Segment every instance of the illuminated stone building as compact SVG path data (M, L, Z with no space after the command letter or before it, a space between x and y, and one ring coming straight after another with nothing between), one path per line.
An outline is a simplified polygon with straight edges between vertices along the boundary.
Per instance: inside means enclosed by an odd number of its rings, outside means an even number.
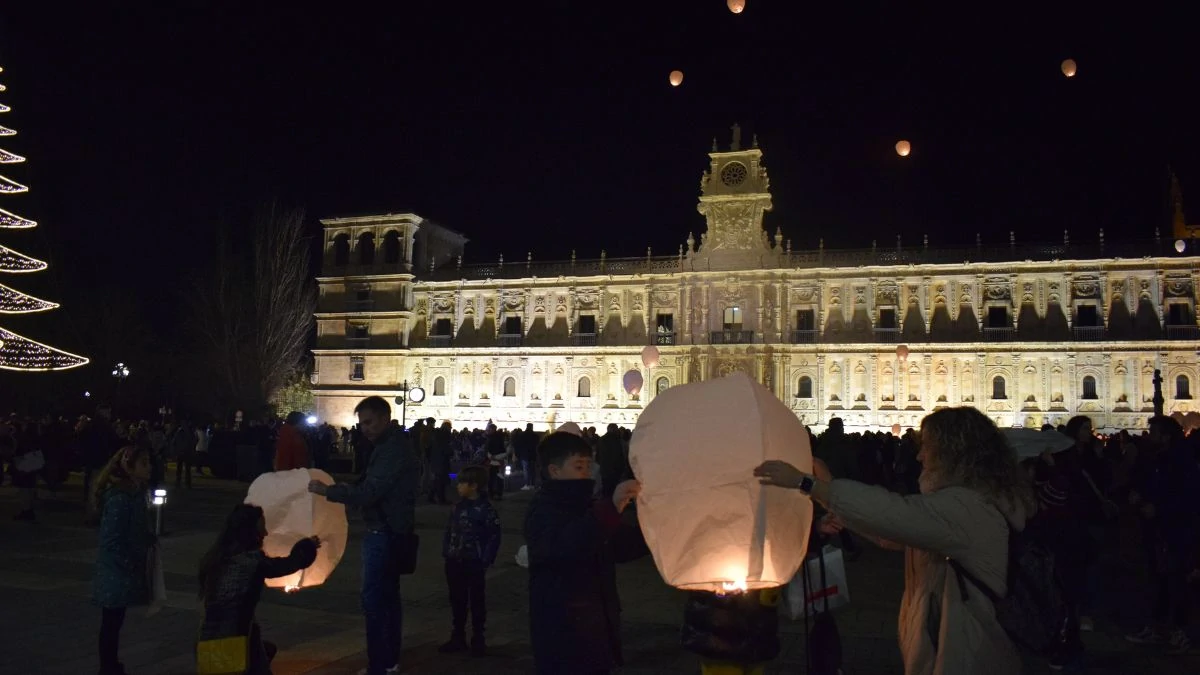
M644 405L666 388L744 370L771 389L806 423L821 429L835 415L855 430L916 426L923 415L943 406L972 405L1003 426L1036 426L1087 413L1099 428L1143 428L1152 408L1154 370L1162 370L1167 413L1195 410L1198 329L1196 315L1197 258L1179 254L1168 240L1105 245L1102 231L1087 244L1073 241L1033 246L1015 243L948 249L892 246L850 251L797 250L763 225L772 203L768 175L757 142L742 148L736 131L730 149L710 152L710 167L702 176L698 208L707 228L672 256L547 262L499 259L488 265L463 264L465 237L413 214L324 220L326 251L320 285L315 383L318 416L337 425L352 424L354 403L367 394L394 398L403 383L424 388L427 398L408 407L407 416L452 420L456 427L533 423L538 429L572 420L584 425L633 424ZM639 397L625 393L621 377L629 369L641 369L646 384ZM643 369L640 354L651 343L662 352L658 367Z

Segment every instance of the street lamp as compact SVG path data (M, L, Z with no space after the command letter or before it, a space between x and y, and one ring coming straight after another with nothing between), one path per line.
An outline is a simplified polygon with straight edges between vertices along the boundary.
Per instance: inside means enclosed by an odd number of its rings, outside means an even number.
M395 403L401 407L401 412L402 416L401 423L402 428L406 427L406 405L408 402L415 403L421 403L425 397L425 390L419 386L414 386L410 387L406 380L401 386L399 395L395 397Z
M118 362L114 367L111 374L117 381L114 396L114 406L119 399L121 385L131 372L128 366L122 362Z
M165 426L165 421L166 417L172 414L173 410L169 407L164 405L159 407L158 411L161 417L161 421Z

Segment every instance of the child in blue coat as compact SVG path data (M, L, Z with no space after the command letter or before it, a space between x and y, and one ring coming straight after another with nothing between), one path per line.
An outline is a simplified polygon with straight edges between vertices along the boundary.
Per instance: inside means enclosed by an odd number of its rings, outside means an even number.
M454 507L444 534L443 553L453 619L453 629L451 639L438 649L442 654L468 650L464 632L469 604L471 614L473 634L469 649L473 657L485 656L484 628L486 619L485 572L495 561L500 544L501 526L498 514L486 496L488 473L483 467L471 466L463 469L457 477L457 490L461 499Z

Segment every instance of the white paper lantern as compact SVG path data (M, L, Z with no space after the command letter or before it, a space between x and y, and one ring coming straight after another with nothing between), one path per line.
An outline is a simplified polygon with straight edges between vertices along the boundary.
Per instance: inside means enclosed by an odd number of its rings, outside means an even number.
M678 87L682 83L683 79L683 75L682 71L678 70L674 70L670 73L669 78L670 84L675 87Z
M1174 247L1177 253L1183 253L1186 248L1186 243L1183 239L1179 239L1174 242Z
M623 385L626 392L631 395L638 395L643 387L644 382L642 374L637 370L630 370L623 375Z
M763 386L742 372L725 378L674 387L657 396L639 418L631 443L630 463L643 488L638 500L639 522L662 578L670 585L683 589L721 592L776 587L787 583L801 566L806 552L813 513L812 501L798 491L765 487L753 475L753 470L765 460L779 458L811 474L813 466L808 434L793 412Z
M895 144L895 150L898 155L902 157L907 157L911 151L911 144L906 140L901 140Z
M660 361L660 353L656 346L650 345L645 347L642 351L641 357L643 365L647 368L653 368L658 366Z
M1070 78L1075 76L1077 72L1077 63L1072 59L1069 58L1062 61L1060 65L1061 70L1064 76Z
M264 512L268 534L264 542L264 552L271 557L287 557L296 542L306 537L319 536L321 543L316 559L310 567L285 577L265 580L267 586L292 591L320 585L330 576L344 554L348 536L347 518L344 505L328 501L325 497L309 493L307 488L311 479L332 485L334 481L330 475L318 469L296 469L263 474L250 485L245 503L261 507Z

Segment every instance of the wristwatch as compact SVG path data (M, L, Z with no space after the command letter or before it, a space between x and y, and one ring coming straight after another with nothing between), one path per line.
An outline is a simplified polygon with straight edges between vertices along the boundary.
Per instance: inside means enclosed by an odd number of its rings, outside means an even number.
M812 490L815 485L815 477L811 475L804 475L797 484L796 488L806 495L810 495Z

